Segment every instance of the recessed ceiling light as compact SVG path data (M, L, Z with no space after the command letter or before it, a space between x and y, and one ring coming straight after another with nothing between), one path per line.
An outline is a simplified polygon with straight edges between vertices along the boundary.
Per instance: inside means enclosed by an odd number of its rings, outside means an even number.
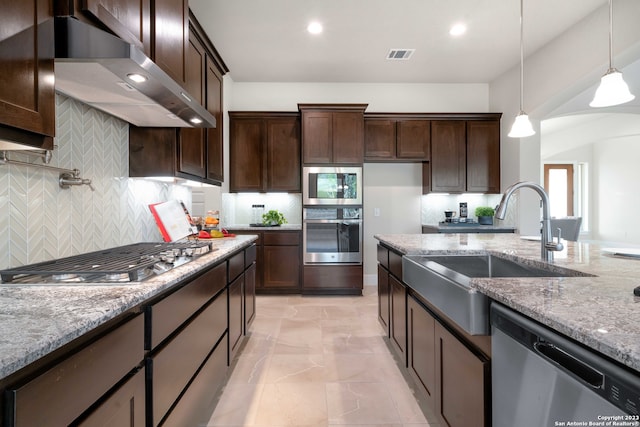
M137 83L141 83L146 81L147 79L148 78L140 74L134 73L129 73L131 74L127 74L127 78Z
M312 22L308 25L307 30L308 32L312 34L318 34L322 33L323 29L322 24L318 22Z
M466 33L467 28L465 24L461 23L456 23L458 24L453 25L448 33L452 36L460 36Z

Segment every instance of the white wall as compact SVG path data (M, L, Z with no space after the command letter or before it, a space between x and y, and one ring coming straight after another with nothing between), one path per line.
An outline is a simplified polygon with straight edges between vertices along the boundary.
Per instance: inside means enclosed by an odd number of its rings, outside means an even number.
M377 262L376 246L377 242L373 237L375 234L402 233L416 234L421 232L422 165L418 163L386 164L377 163L366 163L363 170L365 191L363 196L364 226L364 259L363 263L365 276L372 276L377 274L376 266ZM376 208L379 212L379 216L374 215ZM371 281L366 277L364 281Z
M507 134L519 107L519 65L514 57L514 67L490 84L489 109L504 112L502 123L502 187L524 179L541 183L540 168L540 121L546 118L555 109L598 82L608 65L608 6L603 6L545 46L534 53L526 52L526 30L524 40L526 57L524 68L524 109L529 115L538 132L534 136L518 140L510 139ZM640 26L636 25L640 13L640 3L636 0L616 0L614 10L614 51L615 55L614 64L620 68L640 57ZM538 228L539 208L537 194L526 190L519 200L519 227L522 233L528 234Z

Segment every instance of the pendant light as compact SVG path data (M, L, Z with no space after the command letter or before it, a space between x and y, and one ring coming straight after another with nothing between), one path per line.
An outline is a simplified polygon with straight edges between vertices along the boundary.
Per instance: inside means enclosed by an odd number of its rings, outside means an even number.
M516 117L508 137L521 138L530 136L536 134L529 119L527 114L523 111L524 77L523 69L524 65L523 32L523 0L520 0L520 109L519 113Z
M600 85L596 91L594 98L589 105L592 107L604 107L622 104L633 100L635 96L631 94L627 85L624 81L621 72L613 67L612 63L613 49L613 25L612 0L609 0L609 68L605 74L601 79Z

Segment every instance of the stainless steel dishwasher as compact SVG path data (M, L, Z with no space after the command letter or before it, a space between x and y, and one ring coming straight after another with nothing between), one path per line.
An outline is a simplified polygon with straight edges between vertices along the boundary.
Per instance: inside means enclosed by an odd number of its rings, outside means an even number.
M640 377L637 372L624 368L542 325L500 304L492 302L490 309L492 340L492 411L493 427L539 427L577 425L591 426L602 425L639 426L640 394Z

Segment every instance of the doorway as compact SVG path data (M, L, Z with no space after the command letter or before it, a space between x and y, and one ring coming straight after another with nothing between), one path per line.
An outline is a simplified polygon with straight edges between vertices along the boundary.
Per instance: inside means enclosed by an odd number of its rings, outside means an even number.
M574 216L574 164L544 164L544 187L549 196L550 202L551 216L559 218L570 216Z

